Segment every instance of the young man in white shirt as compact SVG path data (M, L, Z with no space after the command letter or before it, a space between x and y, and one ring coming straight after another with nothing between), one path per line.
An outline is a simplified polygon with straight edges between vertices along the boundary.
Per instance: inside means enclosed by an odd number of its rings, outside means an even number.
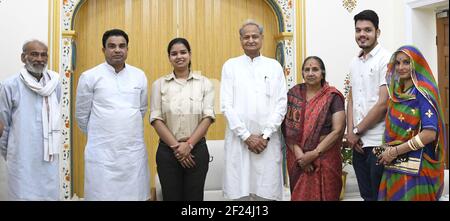
M382 165L378 165L376 156L372 152L373 147L381 145L385 126L384 120L387 107L388 91L387 93L385 76L387 69L387 65L390 58L390 53L379 45L377 40L380 34L380 30L378 27L379 20L377 14L371 10L365 10L354 16L355 26L355 39L359 47L362 49L358 56L353 59L350 66L351 88L348 99L347 116L347 139L350 145L353 149L353 165L357 179L360 192L362 198L367 201L372 201L377 200L378 190L383 170Z
M224 193L225 197L235 200L281 200L283 187L282 182L282 157L280 137L280 127L287 109L287 88L283 70L278 61L262 56L260 52L263 40L263 27L253 21L247 21L239 31L241 44L245 54L241 56L230 59L223 65L221 87L221 109L228 121L225 137L225 156Z

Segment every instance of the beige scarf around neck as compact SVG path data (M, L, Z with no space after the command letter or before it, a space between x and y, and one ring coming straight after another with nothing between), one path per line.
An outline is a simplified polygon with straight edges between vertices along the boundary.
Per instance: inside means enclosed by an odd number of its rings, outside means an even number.
M20 78L27 87L38 94L43 97L42 114L43 133L44 143L44 161L50 162L54 160L54 155L59 154L59 150L61 143L61 129L62 127L61 122L62 122L60 114L60 103L57 97L56 90L60 82L59 79L60 79L58 74L54 72L49 70L45 70L42 77L43 85L41 83L37 82L35 77L33 76L24 68L20 72Z

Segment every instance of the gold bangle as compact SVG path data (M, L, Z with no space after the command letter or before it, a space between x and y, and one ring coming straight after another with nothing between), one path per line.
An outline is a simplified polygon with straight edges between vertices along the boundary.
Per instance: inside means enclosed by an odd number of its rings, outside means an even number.
M417 143L420 148L425 147L425 146L421 140L419 136L420 135L416 135L414 138L414 139Z
M415 144L413 139L410 139L410 142L412 146L413 151L417 150L417 148Z
M417 144L414 142L414 139L411 139L410 141L414 151L418 150Z
M414 145L416 151L417 150L420 148L422 148L418 146L420 145L414 140L416 139L411 139L411 141Z
M414 151L414 149L411 143L411 140L408 140L407 143L409 148L413 151Z

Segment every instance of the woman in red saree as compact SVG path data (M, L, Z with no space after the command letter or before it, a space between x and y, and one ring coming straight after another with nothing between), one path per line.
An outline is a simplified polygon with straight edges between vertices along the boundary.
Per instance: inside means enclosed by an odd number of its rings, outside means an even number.
M312 56L305 59L302 68L302 74L305 83L299 84L290 89L288 93L288 110L282 126L283 132L287 147L287 164L290 181L291 195L291 200L295 201L300 200L338 200L342 186L342 164L340 152L345 126L344 97L336 88L329 86L325 79L325 67L323 61L318 57Z

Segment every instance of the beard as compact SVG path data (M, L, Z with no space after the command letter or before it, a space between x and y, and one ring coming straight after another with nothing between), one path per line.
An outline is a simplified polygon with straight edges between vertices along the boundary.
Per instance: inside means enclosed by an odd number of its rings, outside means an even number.
M34 73L39 73L39 74L43 73L47 66L47 64L39 65L32 66L34 65L33 64L27 60L25 64L25 67L27 71Z
M365 49L370 49L375 47L377 43L377 37L376 37L372 39L368 38L366 38L364 43L360 43L360 40L357 40L357 43L360 48L364 50Z
M357 45L362 49L369 49L373 47L374 45L375 44L368 45L362 44Z

